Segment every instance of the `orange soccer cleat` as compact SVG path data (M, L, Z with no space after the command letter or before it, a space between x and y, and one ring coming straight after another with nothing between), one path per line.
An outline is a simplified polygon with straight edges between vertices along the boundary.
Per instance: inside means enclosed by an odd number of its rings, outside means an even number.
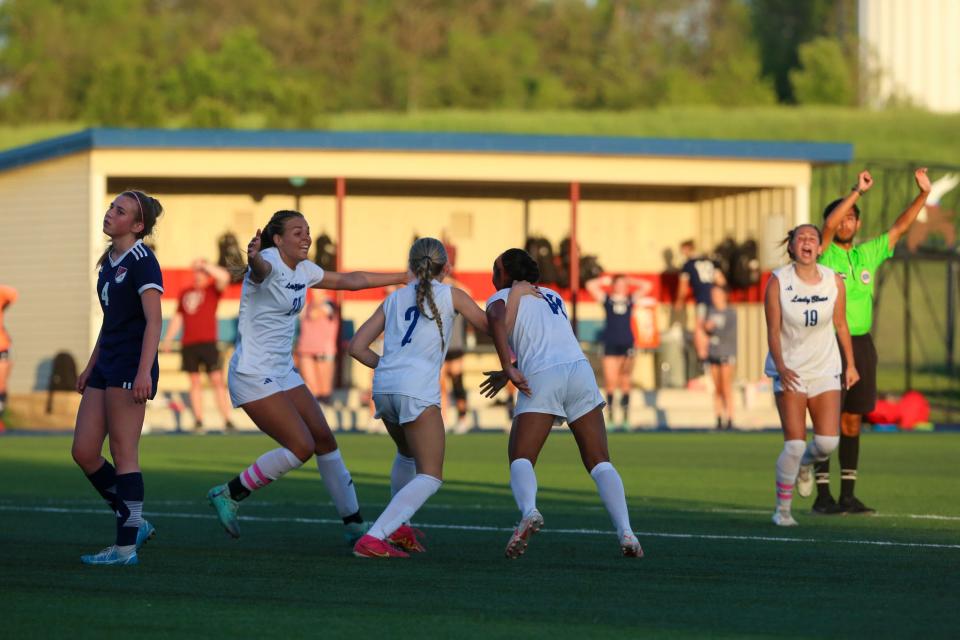
M427 551L419 540L426 537L423 532L404 523L387 538L389 543L398 548L407 552L424 552Z
M407 558L410 556L405 552L396 548L384 541L367 534L360 538L355 545L353 551L354 556L365 558Z

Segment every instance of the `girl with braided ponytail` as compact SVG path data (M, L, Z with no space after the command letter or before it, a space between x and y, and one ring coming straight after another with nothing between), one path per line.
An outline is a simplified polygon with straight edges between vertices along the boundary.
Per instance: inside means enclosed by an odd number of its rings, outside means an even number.
M445 432L440 406L440 371L449 342L454 316L458 312L479 331L487 332L486 315L463 290L441 283L450 270L445 248L438 239L421 237L410 248L408 266L416 279L414 283L392 293L359 329L350 343L350 355L374 370L373 395L377 418L381 418L398 448L391 473L391 501L367 533L355 545L353 554L359 557L408 557L407 551L425 551L418 538L421 533L407 524L411 517L442 484ZM536 289L527 283L519 283L508 302L515 312L521 295L536 293ZM383 356L378 356L369 346L383 332L384 336Z
M210 489L207 496L222 525L231 536L239 537L237 512L241 500L309 460L314 454L322 478L346 527L345 537L351 545L368 529L360 514L356 492L349 472L344 464L335 439L318 403L294 367L292 355L292 340L298 315L304 305L307 288L357 290L403 283L407 281L407 272L381 274L362 272L341 273L327 272L306 258L311 244L310 229L302 214L296 211L277 211L261 233L259 228L247 247L248 263L243 282L239 314L239 328L236 349L229 366L228 388L234 406L242 408L258 427L282 446L259 457L251 466L228 482Z

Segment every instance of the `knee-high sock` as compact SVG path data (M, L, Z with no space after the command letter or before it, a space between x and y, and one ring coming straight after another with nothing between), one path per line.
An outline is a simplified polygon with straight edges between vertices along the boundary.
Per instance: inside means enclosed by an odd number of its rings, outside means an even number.
M536 508L537 480L533 466L530 460L525 458L518 458L510 464L510 485L522 517L525 517Z
M825 497L831 497L830 486L830 457L814 464L815 478L818 498Z
M839 441L839 436L827 436L815 435L807 445L801 460L801 465L806 465L828 459L830 455L836 448Z
M618 537L622 537L625 533L632 533L622 480L619 474L610 462L600 462L589 472L597 486L599 494L606 508L617 531Z
M397 453L391 471L391 497L395 496L398 492L416 476L416 464L414 458Z
M117 475L114 466L104 459L103 465L96 471L93 474L87 475L87 478L115 514L118 512L116 479Z
M382 540L388 537L403 523L409 521L416 512L442 485L442 480L426 474L418 474L393 497L388 505L367 533Z
M352 478L343 461L340 451L337 449L332 452L316 456L316 462L319 472L341 518L358 517L359 511L359 506L355 488Z
M131 552L135 544L138 530L142 520L142 509L144 497L144 487L143 478L140 472L121 474L116 475L116 484L118 501L116 543L117 547L126 547Z
M854 496L855 485L857 477L860 437L859 433L858 435L852 437L844 435L840 436L839 459L841 470L841 498L845 497L849 498Z
M789 511L792 504L793 489L799 470L801 459L806 448L805 440L789 440L784 443L784 447L776 463L776 485L777 507L783 511Z
M228 484L231 496L235 500L242 500L255 491L271 483L290 471L301 466L304 463L286 448L279 448L267 452L262 455L251 465Z

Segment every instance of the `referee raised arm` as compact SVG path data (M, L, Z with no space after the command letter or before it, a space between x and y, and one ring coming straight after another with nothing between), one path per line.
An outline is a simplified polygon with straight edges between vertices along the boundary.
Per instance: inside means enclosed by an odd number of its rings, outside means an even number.
M839 456L841 468L841 492L839 501L834 500L829 489L829 459L816 464L817 497L812 510L820 514L872 514L876 511L864 505L854 494L858 466L860 429L863 415L873 410L877 399L877 353L870 334L872 328L875 274L880 265L893 255L895 245L915 220L924 206L931 187L926 168L918 168L914 174L919 193L886 233L854 246L854 239L861 226L860 211L856 203L874 184L869 171L860 172L857 183L848 196L830 203L825 209L820 263L834 270L845 282L847 296L846 313L853 346L854 358L861 377L859 383L843 394Z

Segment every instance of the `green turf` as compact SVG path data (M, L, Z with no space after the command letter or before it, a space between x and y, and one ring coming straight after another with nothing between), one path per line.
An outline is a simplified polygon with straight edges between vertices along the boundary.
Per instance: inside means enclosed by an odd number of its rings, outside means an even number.
M952 637L960 621L955 601L960 583L960 508L955 497L960 436L950 434L868 435L863 443L861 493L883 516L822 519L805 515L810 502L800 500L795 511L802 526L784 531L770 524L774 462L781 444L777 434L653 434L612 436L611 451L625 481L633 522L648 556L640 561L621 558L613 534L557 533L558 529L608 530L610 525L567 432L552 435L537 466L540 485L539 504L548 524L519 562L502 557L507 531L440 529L439 524L509 528L517 518L507 483L504 435L482 435L450 438L445 486L415 518L428 535L428 553L403 562L351 558L312 462L243 503L240 541L226 538L203 500L206 489L235 473L271 445L264 436L147 437L141 447L147 490L146 513L158 528L158 537L143 549L139 568L81 567L77 557L110 543L113 520L71 461L66 437L8 437L0 440L0 573L3 577L0 624L6 638L72 634L76 637L525 637ZM383 436L339 437L368 518L375 517L387 499L392 446ZM848 541L882 541L947 547L857 544ZM947 515L953 519L915 519L907 514ZM69 510L64 513L28 511L37 508Z
M329 130L368 130L437 131L664 137L685 138L817 141L854 143L856 158L903 160L936 164L957 162L955 136L960 120L958 114L936 114L910 110L873 111L846 107L773 107L729 108L696 106L626 111L476 111L464 110L418 111L407 113L383 112L352 112L329 114L318 118L318 125ZM82 129L82 122L0 127L0 149ZM256 114L247 114L237 121L241 128L262 128L267 120Z

